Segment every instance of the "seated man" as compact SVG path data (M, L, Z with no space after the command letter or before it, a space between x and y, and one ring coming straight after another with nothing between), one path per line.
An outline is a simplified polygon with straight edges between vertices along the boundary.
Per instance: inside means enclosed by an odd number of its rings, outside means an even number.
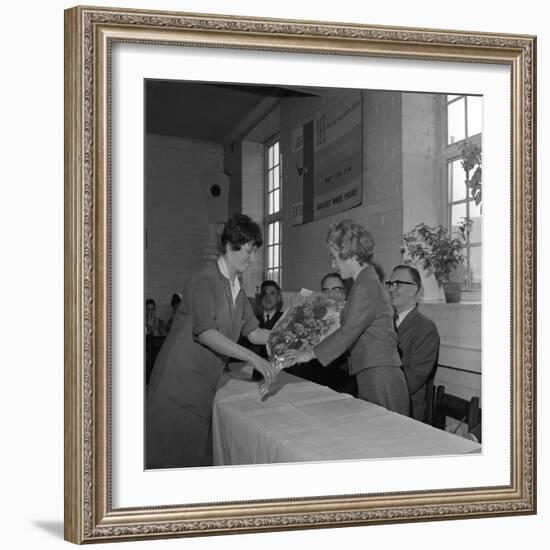
M275 281L270 280L266 280L261 284L260 291L260 309L256 313L259 323L259 328L271 330L282 315L282 301L281 290L279 286ZM268 356L266 346L259 346L248 343L248 340L238 342L249 348L262 357L267 359ZM262 379L261 374L254 370L253 375L253 379Z
M395 312L394 317L396 330L398 337L398 350L401 357L403 370L406 378L410 399L410 417L426 423L429 404L427 400L437 367L440 341L436 325L429 319L420 313L417 307L418 295L421 289L421 279L418 270L408 265L399 265L394 268L389 281L385 282L389 290L390 300Z
M146 299L146 314L145 318L146 324L145 326L146 338L145 357L146 361L146 384L148 384L153 368L156 357L167 333L166 326L163 320L156 315L156 302L152 299Z
M256 314L260 323L260 328L271 330L282 315L282 303L281 290L278 284L275 281L267 280L262 283L260 288L261 300L261 304L260 311Z
M164 321L156 315L156 302L152 299L146 299L146 334L154 336L165 336L167 331Z
M294 365L286 370L290 373L321 385L327 386L336 391L357 396L357 385L355 375L350 375L347 355L345 354L336 359L324 368L316 359L307 363ZM324 294L335 297L340 296L345 298L346 294L346 289L344 281L338 273L329 273L322 278L321 285L321 289Z

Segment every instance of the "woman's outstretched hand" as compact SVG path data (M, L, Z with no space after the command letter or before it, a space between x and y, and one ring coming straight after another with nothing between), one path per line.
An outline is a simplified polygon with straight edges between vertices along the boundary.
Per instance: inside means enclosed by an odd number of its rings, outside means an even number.
M299 363L305 363L310 361L315 358L313 351L309 350L288 350L283 353L284 362L289 366Z
M278 374L277 369L268 361L258 356L253 365L255 369L261 373L266 383L267 387L272 386L276 381Z

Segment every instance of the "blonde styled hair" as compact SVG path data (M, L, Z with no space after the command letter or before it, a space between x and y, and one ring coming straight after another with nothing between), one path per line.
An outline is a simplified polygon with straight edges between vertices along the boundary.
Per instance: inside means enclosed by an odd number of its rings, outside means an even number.
M349 219L345 219L340 222L331 225L327 237L327 244L338 251L339 257L344 260L356 257L360 265L371 263L374 251L375 244L370 233L359 224Z

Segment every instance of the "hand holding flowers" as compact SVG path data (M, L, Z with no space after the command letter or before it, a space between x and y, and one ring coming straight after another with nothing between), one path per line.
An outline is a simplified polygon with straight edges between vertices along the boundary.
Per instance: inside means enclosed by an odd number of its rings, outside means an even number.
M326 295L321 293L315 293L307 296L298 296L272 329L268 340L267 347L270 362L277 372L298 363L306 362L314 358L312 348L340 326L340 315L345 302L343 297ZM269 392L269 387L262 383L259 389L262 397Z
M315 359L315 354L314 356L313 350L288 350L283 353L283 359L288 366L300 363L305 363Z

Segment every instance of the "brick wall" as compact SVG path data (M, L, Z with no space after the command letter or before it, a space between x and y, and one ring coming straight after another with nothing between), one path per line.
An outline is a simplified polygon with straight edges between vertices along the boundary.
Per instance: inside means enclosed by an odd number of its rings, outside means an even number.
M145 298L154 298L159 316L167 321L171 313L170 304L171 295L175 292L181 292L188 276L202 266L205 260L215 255L217 248L217 238L222 226L208 221L208 215L203 191L200 184L201 175L204 171L223 170L223 152L221 146L209 142L154 135L146 135L146 203L145 208L147 239L147 247L145 253Z
M243 140L241 149L242 159L242 213L247 215L262 225L262 232L264 239L264 246L259 249L250 267L243 275L242 280L243 288L248 296L254 296L256 288L260 286L264 278L264 273L266 242L265 229L262 222L264 215L264 144Z
M440 336L440 348L439 363L444 366L439 368L434 381L436 385L444 384L446 392L468 400L474 396L481 397L482 347L481 304L466 304L428 303L419 306L421 312L435 322Z
M325 241L330 224L349 217L365 226L371 233L376 243L375 258L387 271L400 260L399 243L402 233L403 206L402 202L401 93L362 91L363 121L363 199L362 204L345 212L298 226L291 226L289 213L292 204L299 201L296 189L301 183L296 174L296 168L289 153L292 131L312 118L313 114L325 104L337 98L340 91L329 90L320 98L309 99L300 98L284 99L282 103L281 138L281 149L283 153L283 172L284 176L283 201L285 216L283 223L283 284L286 291L298 290L302 287L318 289L321 277L332 269Z

